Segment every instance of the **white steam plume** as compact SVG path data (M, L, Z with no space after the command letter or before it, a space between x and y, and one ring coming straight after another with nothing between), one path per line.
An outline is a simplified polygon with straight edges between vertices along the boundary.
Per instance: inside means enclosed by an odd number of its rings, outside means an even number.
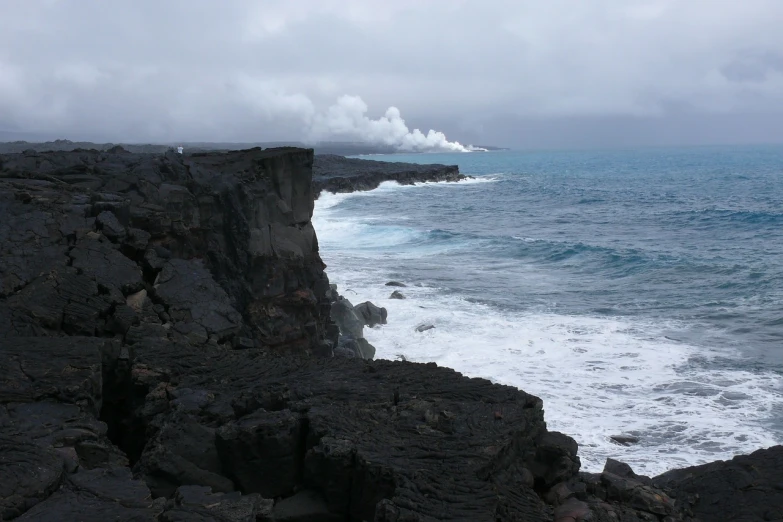
M402 151L418 152L433 151L467 152L485 150L469 145L465 146L455 141L449 141L443 132L430 130L426 135L418 129L410 130L396 107L389 107L384 116L374 120L366 116L368 105L358 96L343 95L323 113L317 113L313 116L308 133L310 139L314 141L337 138L348 138L379 145L386 145Z

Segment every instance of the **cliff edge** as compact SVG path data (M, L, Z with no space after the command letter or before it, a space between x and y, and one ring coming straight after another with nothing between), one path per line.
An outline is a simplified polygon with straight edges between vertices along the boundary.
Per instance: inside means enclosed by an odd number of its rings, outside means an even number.
M387 522L443 520L495 521L688 520L719 510L731 520L773 520L781 505L780 448L652 479L637 476L622 463L609 462L603 474L580 474L576 443L569 436L547 431L541 399L514 388L469 378L437 365L333 357L339 330L330 317L331 291L310 219L316 193L327 186L312 180L313 151L291 148L196 154L131 154L118 147L108 151L32 152L0 157L0 520L277 521L373 520ZM370 186L378 179L351 175L355 187ZM728 470L738 479L722 480L721 470Z

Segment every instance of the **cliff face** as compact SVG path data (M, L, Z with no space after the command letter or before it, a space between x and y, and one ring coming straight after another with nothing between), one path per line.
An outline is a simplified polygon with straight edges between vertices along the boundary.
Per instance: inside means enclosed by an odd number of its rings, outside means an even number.
M91 151L22 154L3 157L0 165L4 182L0 211L5 218L0 226L3 255L0 261L0 328L8 335L52 335L75 334L118 337L130 342L149 337L199 339L206 343L302 352L329 351L326 329L329 318L328 285L310 218L314 204L311 183L312 152L300 149L279 149L191 155L136 155L117 150L105 153Z
M277 521L375 520L382 522L445 520L495 521L692 520L691 514L714 514L714 506L700 503L698 494L723 503L719 509L754 521L780 513L757 504L780 504L780 447L740 460L651 479L637 476L622 463L609 463L603 474L580 474L576 443L568 436L546 430L541 400L520 390L464 376L432 364L332 358L338 331L329 318L329 287L310 220L314 197L311 181L312 151L294 148L191 155L135 155L116 149L106 152L88 151L0 156L0 520ZM355 175L355 181L371 185L383 177ZM726 468L741 486L719 478Z

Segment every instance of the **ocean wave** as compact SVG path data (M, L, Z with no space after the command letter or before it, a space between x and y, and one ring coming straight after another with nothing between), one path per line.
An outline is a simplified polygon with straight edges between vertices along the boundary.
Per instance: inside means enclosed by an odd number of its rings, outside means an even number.
M697 222L706 224L713 223L718 224L724 222L749 224L750 225L764 225L783 224L783 212L777 211L749 210L742 210L723 208L705 208L701 209L677 211L670 213L673 217L681 217L690 222Z
M779 357L783 273L778 262L781 215L775 190L758 198L759 190L715 185L715 179L663 172L656 163L630 176L619 168L607 173L605 159L588 164L550 155L514 155L514 164L474 163L474 172L497 172L497 183L471 187L451 183L409 187L392 184L317 207L314 221L330 280L389 310L389 324L364 331L380 357L439 363L469 375L512 385L543 397L549 426L577 438L585 470L600 471L607 456L623 459L645 474L725 458L782 441L783 381ZM628 447L616 446L609 436L622 433L638 435L642 442ZM387 280L405 281L405 300L391 300ZM437 327L420 334L414 328L425 321ZM776 178L768 178L764 186L775 186Z
M469 375L519 387L543 398L548 426L576 437L585 470L600 471L607 457L618 458L631 464L638 472L653 475L678 466L694 465L776 443L763 424L774 408L783 406L783 395L772 393L783 386L783 378L773 373L710 368L707 364L693 364L694 358L709 358L702 348L666 338L665 333L678 325L608 317L575 316L544 312L511 313L431 285L412 285L402 290L407 300L390 300L386 280L400 277L401 273L362 269L338 259L328 260L331 278L389 311L389 324L365 330L365 336L378 350L378 358L393 359L403 356L414 362L435 362ZM616 446L609 437L620 433L640 436L641 443L627 447ZM421 334L414 329L420 323L434 324L435 328ZM725 415L730 410L742 411L742 416Z

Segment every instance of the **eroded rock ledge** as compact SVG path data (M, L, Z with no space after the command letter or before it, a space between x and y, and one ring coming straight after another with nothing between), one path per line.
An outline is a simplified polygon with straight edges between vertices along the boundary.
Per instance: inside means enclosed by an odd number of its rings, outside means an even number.
M377 188L382 182L393 181L405 185L409 185L419 182L451 182L458 181L468 178L459 172L458 166L454 165L449 166L437 164L432 165L390 162L350 158L334 155L318 154L313 169L313 186L316 199L322 191L337 193L371 190Z
M0 520L269 521L372 520L390 522L437 520L496 521L773 520L781 518L781 447L726 462L671 472L653 479L637 476L622 463L609 462L603 474L580 474L576 443L567 435L546 431L541 400L525 392L430 365L333 357L338 329L330 319L329 285L310 220L314 196L311 181L312 150L284 149L186 155L135 155L118 148L108 152L86 151L0 155Z

